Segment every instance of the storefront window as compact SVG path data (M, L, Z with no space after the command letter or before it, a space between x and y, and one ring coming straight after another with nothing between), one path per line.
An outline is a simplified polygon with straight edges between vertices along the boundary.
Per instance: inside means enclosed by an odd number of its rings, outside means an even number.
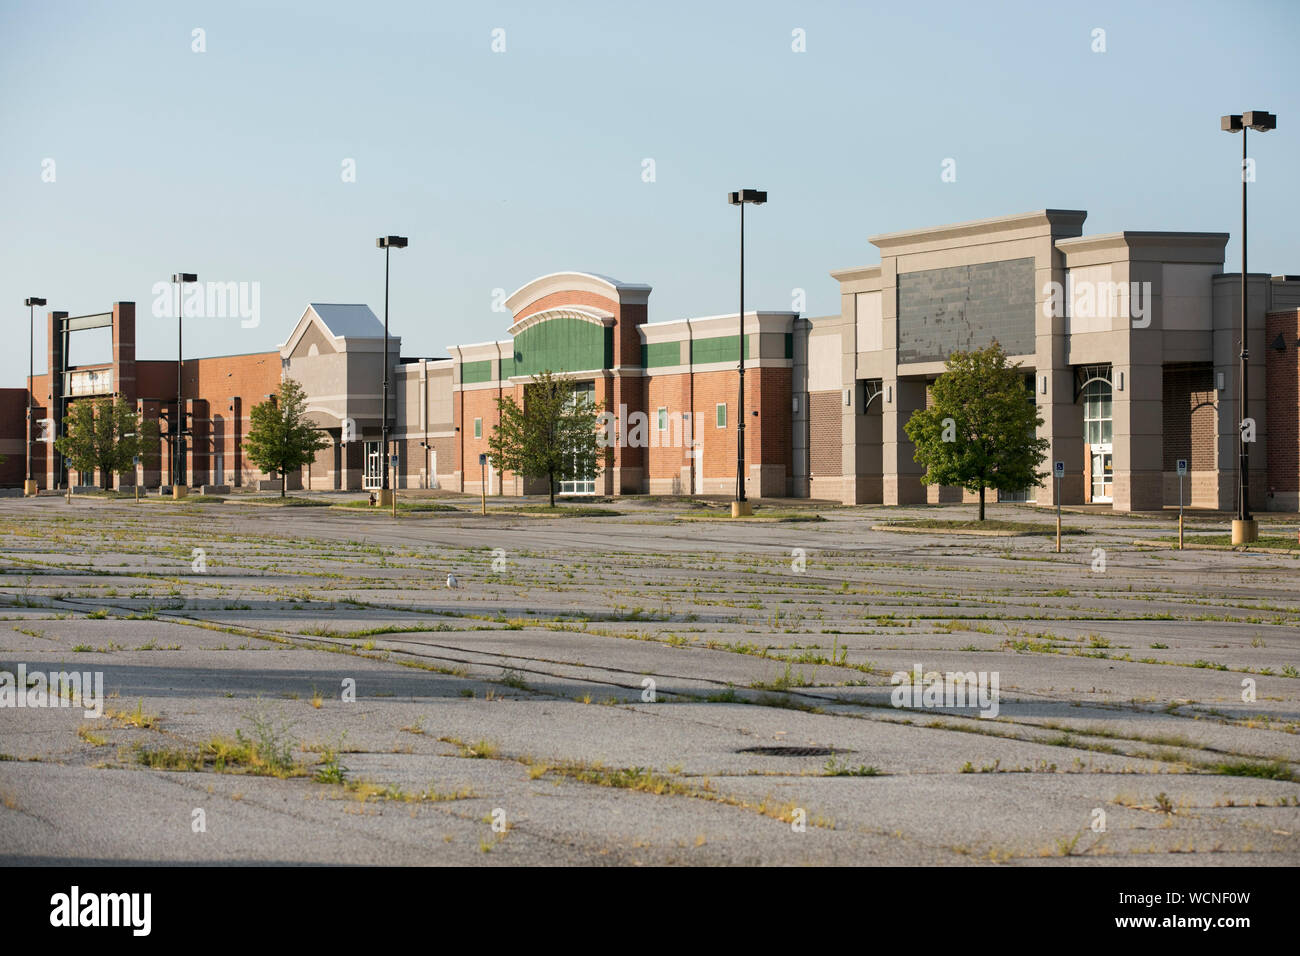
M594 495L596 491L594 462L584 462L580 453L575 450L574 457L574 480L560 481L560 494L565 495ZM581 382L576 384L568 402L570 408L594 404L594 382Z

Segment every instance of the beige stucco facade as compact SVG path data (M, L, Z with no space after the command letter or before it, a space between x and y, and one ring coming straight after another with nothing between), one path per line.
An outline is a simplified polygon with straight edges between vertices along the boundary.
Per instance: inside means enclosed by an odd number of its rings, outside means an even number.
M841 289L841 314L810 319L806 386L812 409L811 494L849 502L916 503L968 499L968 491L925 487L904 424L927 400L927 384L943 371L946 354L999 341L1025 372L1042 423L1037 434L1048 442L1047 476L1054 461L1065 463L1059 492L1063 503L1110 502L1117 511L1158 509L1179 499L1176 459L1191 462L1183 494L1192 506L1226 509L1234 507L1239 413L1235 393L1240 315L1240 276L1223 273L1226 233L1130 232L1084 236L1082 210L1051 210L871 237L881 264L832 272ZM1298 282L1252 274L1249 280L1248 346L1253 357L1263 355L1266 312L1293 301ZM1254 423L1252 500L1265 507L1267 445L1266 385L1262 369L1251 378L1249 399ZM1051 501L1052 483L1049 478L1019 497ZM1086 435L1085 407L1107 410ZM834 456L828 434L838 434L840 453Z

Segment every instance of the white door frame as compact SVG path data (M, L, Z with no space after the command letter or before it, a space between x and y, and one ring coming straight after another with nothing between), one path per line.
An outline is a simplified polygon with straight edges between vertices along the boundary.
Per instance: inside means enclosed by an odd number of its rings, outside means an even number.
M1099 503L1113 503L1113 488L1114 478L1113 455L1113 443L1100 443L1090 445L1090 455L1088 479L1090 484L1091 501ZM1111 495L1097 495L1094 490L1093 479L1094 475L1093 460L1099 460L1101 464L1100 476L1103 489L1107 483L1104 464L1107 457L1111 458L1112 467L1110 481Z
M382 457L383 451L379 449L380 441L366 441L363 445L362 480L362 490L376 490L382 487L382 473L383 464Z

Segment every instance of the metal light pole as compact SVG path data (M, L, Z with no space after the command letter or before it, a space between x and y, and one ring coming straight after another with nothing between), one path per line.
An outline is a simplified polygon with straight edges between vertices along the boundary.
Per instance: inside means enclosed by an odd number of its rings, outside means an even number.
M38 305L43 306L47 304L46 298L28 297L24 302L29 308L29 365L26 437L26 474L24 488L24 495L35 495L37 491L36 484L32 474L32 428L34 409L33 380L34 376L34 307Z
M388 407L389 379L389 320L388 311L389 289L389 249L394 248L405 248L408 244L408 238L397 236L377 237L376 246L385 250L384 334L384 346L382 398L381 449L381 487L380 506L386 503L383 498L389 488Z
M177 479L184 457L183 345L183 318L184 284L198 282L197 274L185 273L177 273L171 278L178 288L178 344L176 416L173 423L176 433L172 437L172 452L171 477L173 498L185 497L186 489Z
M1249 505L1249 443L1245 439L1245 423L1248 417L1247 281L1247 168L1248 161L1246 135L1248 129L1265 132L1276 128L1276 117L1271 112L1257 111L1221 116L1221 130L1233 133L1242 132L1241 203L1241 303L1239 369L1239 400L1240 416L1238 428L1239 445L1238 500L1237 516L1232 526L1232 543L1239 544L1252 542L1258 539L1258 524L1251 516Z
M744 204L761 205L767 201L767 192L754 189L742 189L729 193L728 203L740 206L740 297L739 322L739 378L737 420L737 493L732 505L732 517L752 514L752 508L746 499L744 482L745 460L744 444L745 430L744 378L745 368L744 255Z

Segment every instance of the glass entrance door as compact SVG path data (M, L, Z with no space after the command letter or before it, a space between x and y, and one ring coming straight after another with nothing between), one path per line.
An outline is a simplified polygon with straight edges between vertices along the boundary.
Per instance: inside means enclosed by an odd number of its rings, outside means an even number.
M365 454L363 476L363 490L374 490L382 488L382 461L379 441L368 441L364 443L365 449Z
M1094 369L1094 375L1085 384L1082 389L1085 448L1089 457L1088 472L1090 500L1094 502L1109 503L1113 501L1113 457L1112 452L1113 424L1112 388L1109 379L1110 367Z
M1113 459L1112 446L1108 444L1091 445L1091 499L1095 502L1111 502L1113 494Z

